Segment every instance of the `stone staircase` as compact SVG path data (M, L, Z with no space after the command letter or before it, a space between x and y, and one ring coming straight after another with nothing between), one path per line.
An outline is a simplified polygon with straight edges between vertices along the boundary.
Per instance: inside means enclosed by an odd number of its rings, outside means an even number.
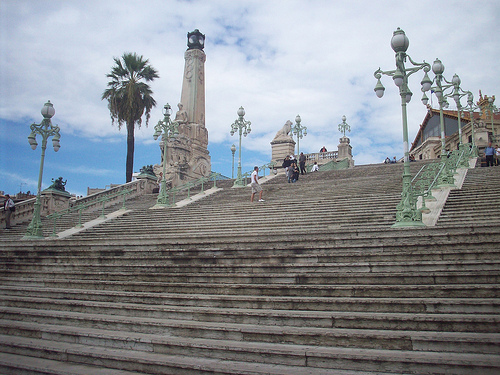
M20 241L22 230L3 235L0 244L0 374L318 374L498 374L500 370L500 220L498 203L500 168L477 168L469 171L462 190L451 192L437 227L418 229L393 229L395 207L400 198L402 164L362 166L347 170L311 173L289 185L280 174L264 184L264 202L249 203L250 189L230 189L231 181L218 183L224 190L184 207L152 210L156 197L150 195L126 204L130 213L64 240ZM412 174L421 164L412 163ZM489 180L488 190L482 185Z

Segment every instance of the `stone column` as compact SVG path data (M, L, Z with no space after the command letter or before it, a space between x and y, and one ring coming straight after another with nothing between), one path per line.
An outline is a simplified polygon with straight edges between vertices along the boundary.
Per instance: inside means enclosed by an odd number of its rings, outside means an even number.
M179 135L174 139L170 139L167 144L167 160L162 162L167 162L166 178L174 187L198 178L210 176L211 168L211 160L208 149L208 132L205 126L205 93L204 64L206 60L206 56L203 50L204 44L204 35L197 30L188 34L188 50L184 53L185 62L181 98L175 120L179 122ZM161 168L156 167L154 173L158 175ZM160 148L164 147L161 143Z

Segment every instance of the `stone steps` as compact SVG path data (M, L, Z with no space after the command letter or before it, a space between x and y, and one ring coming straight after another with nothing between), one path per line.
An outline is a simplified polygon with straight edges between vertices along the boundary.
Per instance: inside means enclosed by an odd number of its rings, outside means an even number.
M482 213L488 199L475 190L487 180L496 181L491 171L474 169L465 179L463 191L452 191L437 228L391 229L401 189L402 164L365 166L343 171L320 172L301 177L298 183L288 185L280 175L264 184L266 202L249 204L249 189L225 189L184 207L150 211L156 197L150 196L129 202L130 213L67 239L35 242L2 239L0 257L0 366L14 373L16 359L39 360L51 368L58 366L76 373L86 366L141 374L445 374L498 374L500 362L500 218ZM500 191L498 182L488 191L494 198ZM412 174L424 163L411 163ZM41 364L32 373L44 373Z
M412 352L398 352L378 350L355 349L287 346L277 349L275 345L258 345L252 362L232 360L232 357L241 355L240 347L233 348L232 341L218 341L219 346L214 346L212 352L218 353L219 357L215 359L193 356L175 355L176 349L180 348L181 353L188 353L199 348L203 349L211 347L214 343L201 340L189 343L184 349L181 341L169 342L168 338L145 338L142 346L152 348L148 351L107 348L99 346L50 342L46 340L18 338L8 343L7 349L19 352L29 349L31 356L44 356L62 360L67 357L78 363L97 363L111 367L127 367L140 374L223 374L316 375L336 374L342 375L404 373L440 373L471 374L467 364L473 362L482 375L496 374L497 365L495 356L480 354L446 354L436 353L424 357ZM275 362L286 361L294 364L288 365L262 363L263 357ZM0 336L0 345L5 342L5 338ZM166 353L157 353L156 350L169 351ZM128 340L134 343L134 335ZM250 350L245 348L246 356Z
M16 321L48 325L78 327L82 329L91 329L161 335L169 337L194 338L207 338L245 342L254 342L301 345L317 345L325 347L363 348L365 349L418 351L456 353L479 353L498 354L500 350L500 334L490 333L482 333L431 331L417 331L403 330L318 327L304 327L276 325L234 323L160 318L151 318L132 316L106 315L95 313L83 313L60 311L1 307L0 311L3 319L9 320L6 332L18 331L19 327L12 329Z
M143 318L182 320L226 323L283 326L350 329L419 331L462 332L489 333L500 331L500 320L497 316L489 314L476 314L456 313L452 314L440 313L400 313L378 312L328 311L296 311L268 309L199 307L195 306L157 305L123 303L117 302L104 302L84 300L65 300L36 297L3 296L0 300L0 308L5 308L2 313L12 307L24 309L31 308L35 302L38 310L71 312ZM4 333L11 329L9 325L11 320L0 320L0 327ZM500 343L497 343L496 351L500 352Z
M222 282L216 283L211 283L208 278L198 282L146 282L94 280L64 279L31 279L25 278L9 284L12 285L41 285L54 288L83 289L96 289L112 291L119 291L140 292L146 290L152 293L170 292L175 293L192 293L193 289L199 294L214 295L243 295L247 296L264 295L271 297L281 296L327 297L383 298L492 298L500 298L498 284L461 284L439 285L364 285L304 284L298 285L293 282L286 283L287 279L282 283L269 284L272 280L261 277L250 278L248 284L226 283Z
M428 261L417 260L411 261L390 262L386 261L372 262L361 261L357 262L312 263L264 264L233 264L195 265L191 264L181 265L170 262L163 264L152 264L146 260L139 259L137 264L118 262L113 259L111 265L96 261L85 264L80 264L56 262L54 263L46 262L35 264L31 262L11 261L4 261L5 267L11 272L16 270L27 271L40 271L48 274L71 273L77 277L79 273L96 274L104 273L121 272L133 275L140 275L144 273L156 273L169 272L173 278L191 277L195 274L202 278L211 277L230 277L236 279L240 277L246 278L250 276L270 277L274 274L281 279L284 273L293 277L297 274L306 274L311 277L320 275L325 278L338 273L367 273L388 272L467 271L471 272L492 271L499 270L500 260L457 260L452 264L447 260L440 261L436 260ZM155 261L162 261L156 257Z
M80 289L58 288L43 286L39 283L31 286L27 283L20 285L9 285L1 287L2 294L8 298L21 297L77 300L99 302L113 301L113 303L136 304L208 307L233 309L237 308L306 311L383 312L394 313L425 313L448 314L498 314L500 310L500 300L496 298L484 298L420 297L416 298L402 297L355 297L332 297L282 296L226 294L199 294L177 293L169 291L155 292Z
M302 285L423 285L451 285L468 283L477 284L495 284L499 282L500 276L496 270L477 272L453 271L430 272L424 276L417 272L373 272L362 274L354 274L350 272L341 272L333 274L315 274L311 275L297 274L293 275L288 278L280 278L281 285L297 284ZM136 280L136 282L149 283L153 285L160 283L177 287L188 279L193 282L204 284L209 277L212 283L229 283L241 285L248 279L255 281L256 275L248 274L237 277L220 277L220 273L204 275L200 282L200 277L193 277L194 273L178 275L174 278L170 278L168 284L164 283L165 273L143 273L109 272L97 274L91 273L74 275L70 272L30 272L31 278L27 278L20 272L6 271L0 281L5 285L11 285L11 279L17 277L23 284L34 283L44 278L55 279L54 283L63 280L75 280L83 282L94 281L107 281L111 282ZM263 275L257 276L262 280L270 282L277 276Z

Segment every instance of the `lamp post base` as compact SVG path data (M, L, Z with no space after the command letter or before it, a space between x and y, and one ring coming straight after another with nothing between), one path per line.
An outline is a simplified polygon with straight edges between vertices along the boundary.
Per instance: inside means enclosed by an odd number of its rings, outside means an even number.
M421 221L399 221L401 222L397 222L390 227L395 228L401 228L420 227L426 227L426 225Z
M242 188L246 186L246 185L243 180L244 179L236 179L234 182L233 187L236 188Z
M44 238L42 229L42 225L40 215L40 207L41 205L39 196L37 196L37 200L34 205L34 210L33 217L27 229L26 234L22 239L42 239Z

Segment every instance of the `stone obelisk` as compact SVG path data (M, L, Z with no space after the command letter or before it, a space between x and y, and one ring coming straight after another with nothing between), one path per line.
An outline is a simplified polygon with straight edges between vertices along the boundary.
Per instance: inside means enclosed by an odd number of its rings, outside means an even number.
M167 145L167 180L171 181L172 186L177 186L197 178L210 176L211 168L211 161L208 150L208 132L205 126L205 87L204 64L206 60L206 56L203 50L206 36L197 29L188 33L188 48L184 55L185 61L181 98L175 118L179 125L179 135L174 139L170 139Z

